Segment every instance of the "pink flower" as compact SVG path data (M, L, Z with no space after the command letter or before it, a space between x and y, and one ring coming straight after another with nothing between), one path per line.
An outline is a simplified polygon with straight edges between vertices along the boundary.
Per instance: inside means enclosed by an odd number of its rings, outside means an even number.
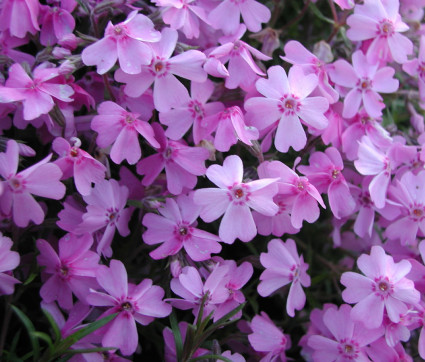
M239 25L241 14L246 27L252 32L257 32L261 30L261 23L266 23L270 20L271 14L270 10L264 5L254 0L237 1L227 0L223 0L215 9L211 11L208 17L209 22L214 28L223 30L225 34L230 34L235 33Z
M73 88L66 84L62 84L58 68L47 68L43 64L38 66L33 73L33 79L28 75L20 64L14 63L9 70L9 77L5 84L5 87L0 86L0 103L7 103L17 101L22 101L23 107L23 114L24 120L32 120L51 111L55 103L52 97L64 102L72 102L71 96L74 94Z
M367 354L368 351L367 346L382 336L383 332L383 328L366 329L359 323L352 320L352 310L349 305L343 304L339 310L332 308L328 308L323 315L323 323L331 334L326 336L316 334L312 335L308 338L308 346L313 349L313 360L318 362L349 361L369 361Z
M40 290L40 295L47 304L57 300L60 306L65 309L71 309L73 305L73 299L72 294L75 294L80 300L84 302L90 288L96 288L98 285L95 279L99 261L99 255L89 250L93 243L93 237L89 234L85 234L79 237L73 234L68 234L59 240L59 256L48 242L42 239L37 240L37 247L41 254L36 258L40 266L45 266L43 273L51 276L44 283Z
M177 43L178 35L177 31L169 28L164 28L162 32L162 36L160 41L151 45L153 53L153 57L151 62L141 67L141 71L136 74L128 74L119 68L115 73L115 79L120 82L126 83L124 91L128 96L137 97L141 95L154 83L153 94L155 108L161 112L165 112L183 103L187 96L187 90L175 75L192 81L203 82L207 79L207 75L202 66L205 60L205 56L202 52L195 50L190 50L172 57L174 51Z
M420 44L418 57L408 61L404 63L402 67L405 72L412 76L418 76L418 83L420 98L423 103L425 100L425 35L421 35Z
M137 172L144 176L142 183L145 186L152 184L157 177L165 167L167 179L167 188L172 194L177 195L190 190L194 188L197 182L197 176L205 174L206 169L203 162L209 158L209 153L205 148L199 147L190 147L183 143L169 140L165 137L163 129L158 123L154 123L153 126L155 133L155 137L160 145L158 153L143 159L137 164Z
M360 321L369 329L378 328L382 323L385 310L391 322L398 323L400 320L400 316L408 311L409 306L418 304L420 299L420 293L416 290L413 282L405 277L410 272L411 266L410 262L405 260L395 263L392 257L386 254L384 250L381 246L372 246L370 255L362 254L357 261L357 265L360 270L365 276L352 272L344 272L341 277L341 282L346 288L342 293L343 300L348 303L358 303L352 308L351 317L354 321Z
M263 214L271 216L276 214L278 210L278 206L273 202L273 197L277 192L276 179L262 179L245 183L242 182L243 172L243 166L242 161L237 155L230 155L224 161L223 166L213 165L208 168L206 175L218 188L208 188L196 190L194 194L194 202L202 207L200 215L205 222L212 222L224 214L219 229L219 236L223 242L231 244L238 238L246 243L255 237L257 230L250 209L251 208Z
M100 330L102 336L102 345L105 347L112 347L119 348L122 354L127 356L133 354L136 350L138 342L138 335L136 326L136 322L146 326L156 318L160 318L168 316L171 312L171 306L163 301L164 291L161 287L153 285L151 279L145 279L137 285L128 283L126 270L122 262L117 260L111 260L109 268L105 266L101 266L97 272L97 280L99 284L107 293L92 290L87 297L87 302L92 305L103 307L110 307L99 317L101 318L111 314L118 313L117 317Z
M306 144L306 135L301 124L300 119L306 124L317 129L325 129L329 123L323 113L328 109L329 104L326 98L322 97L307 97L317 87L318 79L315 74L304 75L302 69L295 66L290 69L288 77L283 67L277 66L273 66L268 69L268 79L259 79L256 83L256 89L265 97L252 97L245 102L245 108L252 117L252 124L261 131L272 125L278 120L275 142L276 149L282 152L287 152L291 146L297 151L301 150Z
M0 30L4 31L8 30L12 36L15 36L19 38L24 38L28 32L34 35L40 30L38 22L38 18L40 10L40 4L38 0L22 0L18 1L12 0L6 0L1 3L0 26Z
M347 24L351 27L347 31L347 37L353 41L362 41L370 39L372 40L367 52L367 57L370 63L375 63L379 60L387 61L392 59L398 63L405 63L407 60L407 56L413 52L413 44L408 38L400 34L410 29L401 19L399 12L399 0L365 0L363 5L356 4L354 8L354 13L348 17Z
M329 74L332 81L338 85L349 88L350 90L345 97L344 102L343 117L348 118L354 117L362 104L370 117L375 118L380 117L385 106L382 98L378 93L393 93L398 89L399 81L393 78L395 71L392 67L385 67L379 68L379 63L373 63L367 59L360 49L352 54L352 66L346 61L341 59L336 61L329 70Z
M11 250L13 243L11 239L5 236L4 237L0 231L0 295L9 295L14 293L14 285L21 282L9 274L10 271L14 269L19 265L20 261L20 257L18 253Z
M294 240L288 238L285 243L278 239L273 239L268 244L268 253L261 253L260 258L261 263L266 269L260 276L261 283L259 284L257 289L259 294L263 297L269 296L278 289L290 283L291 283L287 300L286 309L289 316L295 317L295 310L302 310L305 304L306 298L302 286L309 287L311 282L309 275L306 272L308 268L308 264L304 262L303 255L299 256L297 250Z
M154 132L151 125L146 121L139 119L139 114L129 112L114 102L106 101L100 104L98 108L99 115L93 117L91 124L91 128L98 133L97 142L98 146L104 148L112 144L110 156L115 163L120 164L123 160L127 160L129 164L134 164L140 160L142 154L138 137L140 133L149 143L153 147L159 147L159 143L155 140Z
M261 315L256 315L252 320L250 324L252 331L252 333L248 335L248 340L255 351L265 353L264 357L259 361L263 362L270 362L279 360L283 362L287 361L285 350L289 349L290 345L290 341L289 336L283 334L282 330L277 327L265 312L261 312Z
M176 200L170 198L166 199L166 204L157 209L160 215L152 213L145 214L142 222L148 229L143 235L143 241L150 245L163 243L160 247L150 253L150 256L155 259L161 259L177 253L183 247L193 261L199 261L206 260L211 258L211 253L219 253L221 250L220 239L215 235L199 229L195 227L195 223L200 211L200 207L194 204L191 196L180 195Z
M120 186L116 180L110 179L97 183L89 195L83 197L85 202L88 204L86 212L82 216L82 223L75 229L75 233L93 232L104 229L97 246L97 252L108 257L112 256L112 250L110 246L116 229L118 229L119 234L126 237L130 232L128 224L132 212L132 208L125 208L128 196L128 189L124 186Z
M45 213L41 207L35 200L32 195L40 196L57 200L61 199L65 193L65 186L59 181L62 176L62 172L58 166L49 162L52 155L48 156L42 160L21 172L17 173L19 158L19 148L17 143L13 140L8 140L6 153L0 153L0 174L3 179L4 190L0 197L0 208L4 214L8 214L12 212L15 224L20 227L25 227L32 221L37 224L43 223Z
M96 65L98 74L103 74L110 70L115 64L118 58L120 65L120 69L127 74L136 74L140 72L142 65L148 65L152 59L152 50L145 42L158 42L162 35L154 29L154 25L150 19L144 15L140 14L136 11L132 11L124 22L114 25L109 21L105 31L105 36L101 39L85 48L82 53L82 61L87 65Z
M355 206L355 202L350 192L349 187L342 173L344 167L342 158L338 150L333 147L328 147L323 154L323 152L316 152L312 154L309 160L310 166L299 166L298 170L309 178L309 181L322 193L327 192L331 210L336 218L339 218L349 216L354 210Z
M75 145L71 147L68 141L61 137L58 137L53 141L52 146L53 150L61 157L53 163L59 166L63 174L62 179L66 179L73 176L74 181L78 192L82 195L88 195L91 191L91 184L99 182L103 180L105 176L106 168L103 164L98 161L85 151L81 149L80 150L81 142L78 138L73 139Z
M71 35L75 27L75 21L74 17L70 14L69 10L72 11L72 9L66 9L62 7L56 6L47 6L44 8L45 12L41 23L42 27L40 34L40 41L42 45L48 46L52 46L65 37Z
M291 218L291 223L294 228L301 228L303 220L312 223L316 221L320 214L318 203L324 208L326 207L317 189L309 182L308 178L299 176L287 166L279 161L266 161L259 166L261 174L265 177L271 177L278 178L278 194L286 197L286 202L292 205Z

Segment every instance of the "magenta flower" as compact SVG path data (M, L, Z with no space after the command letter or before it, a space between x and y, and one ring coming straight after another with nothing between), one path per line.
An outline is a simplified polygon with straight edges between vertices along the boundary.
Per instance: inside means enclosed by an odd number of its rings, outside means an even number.
M270 20L271 14L270 10L264 5L254 0L236 1L228 0L224 0L213 10L210 13L208 17L209 23L216 29L221 29L226 34L234 34L239 26L241 14L246 27L252 32L257 32L261 30L261 23L266 23Z
M37 224L41 224L44 219L45 213L39 204L37 203L32 195L40 196L57 200L61 199L65 193L65 186L59 181L62 176L62 172L58 166L49 162L52 155L48 156L42 160L21 172L17 173L19 158L19 145L13 140L9 140L7 144L7 149L5 153L0 153L0 174L3 179L4 190L0 197L0 210L7 215L11 213L15 224L20 227L25 227L32 221Z
M151 146L157 148L160 144L155 140L154 132L151 125L146 121L139 119L139 114L129 112L114 102L106 101L100 104L98 108L99 115L93 117L91 124L91 128L98 133L97 144L103 148L113 144L111 150L110 157L116 164L120 164L123 160L127 160L129 164L134 164L140 160L142 154L138 138L139 134L145 138Z
M189 266L184 267L178 277L171 280L170 286L172 291L183 299L172 298L168 299L175 308L186 310L191 308L196 319L197 318L202 301L204 306L202 319L217 309L218 305L226 301L228 297L228 291L225 285L228 279L227 273L229 269L227 265L221 265L217 264L212 272L206 279L204 283L197 269Z
M4 237L0 231L0 295L9 295L14 293L14 285L21 282L9 274L10 272L18 266L20 262L20 258L19 253L11 250L13 243L11 239L5 236Z
M329 69L329 75L332 81L336 84L351 89L345 97L344 102L343 117L348 118L354 117L362 104L370 117L376 118L382 116L382 111L385 107L383 100L379 93L393 93L398 89L399 81L393 78L395 71L392 67L385 67L379 68L379 63L373 63L368 60L361 50L353 52L352 59L353 65L342 59L336 61Z
M264 297L268 296L278 289L290 283L291 283L287 300L286 309L289 316L295 317L295 310L302 310L305 304L306 298L302 286L309 287L311 282L309 275L306 272L308 268L308 264L304 262L303 255L299 256L297 250L294 240L288 238L285 243L278 239L273 239L268 244L268 253L261 253L260 258L261 263L266 269L260 276L261 283L259 284L257 289L259 294Z
M256 315L252 320L250 324L252 331L252 333L248 335L248 339L252 347L255 351L264 353L264 357L259 361L264 362L270 362L279 360L283 362L287 361L285 350L289 349L291 340L290 342L289 336L285 335L280 328L277 327L265 312L261 312L261 315Z
M267 178L245 183L242 182L243 172L243 166L242 161L237 155L230 155L224 161L223 166L213 165L208 168L206 175L218 188L208 188L196 190L194 194L194 202L202 207L200 215L205 222L212 222L224 214L219 229L219 236L223 242L231 244L238 238L245 242L251 241L257 233L257 230L251 212L250 208L269 216L275 215L278 211L278 207L273 201L273 197L277 192L276 179Z
M9 68L9 77L4 86L0 86L0 103L6 103L18 101L22 101L23 107L23 116L24 120L32 120L51 111L55 103L53 98L65 102L70 102L74 101L70 98L74 93L73 88L66 84L62 84L58 68L47 68L43 64L38 66L33 72L33 79L28 75L20 64L16 63Z
M60 6L47 6L43 9L45 10L43 18L41 22L42 26L40 34L40 43L46 46L52 46L65 37L71 35L75 27L75 21L74 17L69 13L72 12L74 6L65 6L68 4L65 3Z
M211 258L211 253L219 253L221 250L220 239L215 235L199 229L194 226L199 215L200 207L194 204L191 196L187 196L181 195L176 201L168 197L164 206L157 209L161 215L150 213L145 214L142 222L148 229L143 235L143 241L150 245L163 243L160 247L150 253L150 256L154 259L161 259L177 253L183 247L192 260L197 261L207 260Z
M349 305L343 304L338 311L336 308L328 308L323 315L323 323L331 334L326 336L315 334L311 335L308 339L308 346L313 349L313 360L318 362L366 361L370 360L367 355L368 351L367 346L371 343L375 341L383 335L383 328L366 329L362 324L352 320L352 310Z
M245 108L252 117L252 124L261 131L274 124L278 120L275 142L276 149L281 152L287 152L291 146L297 151L301 150L306 144L306 135L301 123L300 119L308 126L321 130L327 127L328 122L324 114L330 105L325 97L308 97L311 92L317 87L318 79L315 74L304 75L300 67L293 66L290 70L288 76L283 68L279 66L273 66L268 69L268 79L259 79L256 83L256 89L265 97L252 97L245 102Z
M59 166L63 174L62 179L73 177L77 191L82 195L88 195L91 191L91 184L99 182L103 180L105 176L106 168L103 164L98 161L85 151L80 149L81 141L77 138L70 140L74 142L74 146L71 147L70 143L62 137L58 137L53 141L52 146L53 150L61 157L54 162L54 163Z
M164 168L167 176L167 188L172 194L177 195L193 189L197 182L197 176L204 175L206 170L204 163L209 157L209 153L205 148L199 147L190 147L183 143L169 140L165 137L163 129L158 123L154 123L153 126L155 133L155 139L159 142L160 146L158 153L142 159L137 165L137 172L144 176L142 183L144 186L151 185Z
M73 231L76 233L94 232L103 229L102 235L97 246L97 252L108 257L112 256L112 249L110 247L116 228L121 236L127 236L130 232L128 225L132 212L132 208L125 208L128 197L128 189L124 186L120 186L116 180L110 179L97 183L89 195L83 196L84 200L87 204L86 212L82 216L82 223Z
M141 71L136 74L128 74L119 68L115 73L115 79L120 82L126 83L124 91L128 96L137 97L141 95L154 83L153 92L154 104L156 109L161 112L167 111L182 104L187 97L187 90L174 75L197 82L204 82L208 76L202 67L205 60L205 56L202 52L195 50L190 50L172 57L174 51L177 43L178 35L177 31L169 28L163 28L162 35L160 42L151 44L153 55L152 61L148 65L142 66Z
M388 61L394 60L398 63L405 63L407 60L407 56L413 52L413 44L408 38L400 34L410 29L401 19L399 12L399 0L388 0L384 1L378 0L365 0L363 5L356 4L354 8L354 13L348 17L347 24L351 27L347 31L347 37L353 41L359 41L372 40L367 52L367 57L370 62L375 63L379 60Z
M140 72L142 65L148 65L152 59L152 51L149 45L143 42L158 42L162 35L154 29L154 25L150 19L144 15L140 14L136 11L132 11L124 22L114 25L109 21L105 31L105 36L101 39L85 48L82 53L82 61L87 65L96 65L98 74L103 74L110 70L115 64L118 58L121 70L128 74L136 74Z
M68 234L59 240L59 256L48 242L42 239L37 240L37 247L41 254L37 256L38 265L46 267L42 272L50 276L43 285L40 290L40 295L45 303L50 303L57 300L61 307L68 310L72 308L73 304L73 299L72 294L75 294L80 300L84 302L90 288L96 288L98 285L95 279L99 261L99 255L89 250L93 243L93 239L91 235L87 233L79 237L73 234Z
M360 321L369 329L378 328L382 323L385 310L391 322L398 323L400 320L400 316L406 313L411 305L415 305L419 303L420 299L420 293L416 290L413 282L405 277L411 271L411 263L405 259L395 263L392 257L386 254L384 250L381 246L372 246L370 255L362 254L357 261L357 265L361 272L365 274L364 276L353 272L344 272L341 277L341 282L346 288L342 293L343 301L353 304L358 303L352 308L351 317L354 321Z
M1 3L0 25L0 29L2 32L9 31L11 35L20 38L24 38L28 32L34 35L40 30L38 21L38 17L40 12L40 4L38 0L22 0L18 1L12 0L6 0Z
M111 260L109 268L105 266L101 266L97 272L97 280L99 284L107 293L92 290L87 297L87 301L90 305L102 307L110 307L99 317L101 318L111 314L118 313L117 317L101 329L102 343L103 347L112 347L119 348L123 355L132 355L136 350L138 342L138 335L136 326L136 322L146 326L156 318L160 318L168 316L171 312L171 306L163 301L164 291L161 287L153 285L151 279L145 279L137 285L132 284L128 282L126 269L121 261L115 260Z
M337 219L348 216L355 210L355 202L350 192L348 183L346 181L342 173L344 167L342 158L338 150L333 147L328 147L323 154L323 152L316 152L312 154L309 160L310 166L299 166L298 170L302 173L307 176L309 180L317 189L320 193L327 192L330 206L332 212Z
M304 220L310 223L316 222L320 214L318 203L324 208L326 207L318 191L309 181L307 177L300 177L292 170L287 166L279 161L266 161L259 166L260 172L265 177L273 177L278 178L278 194L286 197L286 203L292 205L291 218L292 227L300 229Z

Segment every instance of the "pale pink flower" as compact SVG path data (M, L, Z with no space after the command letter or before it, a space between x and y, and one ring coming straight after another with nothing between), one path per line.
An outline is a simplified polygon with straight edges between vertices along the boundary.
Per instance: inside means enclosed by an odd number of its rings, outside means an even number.
M420 297L420 293L416 290L413 282L405 277L411 271L411 263L405 259L397 263L394 262L393 258L385 253L384 249L380 246L372 246L370 255L362 254L357 261L357 265L360 270L365 276L352 272L345 272L341 277L341 282L346 288L342 293L342 297L345 302L353 304L356 303L351 312L351 318L356 321L361 321L368 329L379 328L383 321L384 312L386 312L390 320L395 323L400 322L400 316L406 313L411 305L415 305L419 303Z
M72 294L74 294L84 303L90 288L96 288L98 285L95 279L99 261L99 255L89 250L93 243L93 238L89 233L79 236L72 234L68 234L59 240L59 256L48 242L42 239L37 240L37 247L40 252L37 258L38 264L45 267L43 271L44 275L49 275L40 290L40 295L45 303L50 303L57 300L60 306L65 309L71 309L73 305L73 299Z
M383 328L365 329L363 325L352 319L352 308L348 305L344 303L338 310L333 308L327 309L323 316L323 323L327 328L331 335L322 336L317 334L311 335L308 339L308 346L313 349L313 360L319 362L331 362L336 361L340 362L351 361L369 361L367 354L368 351L367 346L382 336L383 332Z
M266 23L270 20L271 14L270 10L264 5L254 0L235 1L229 0L224 0L213 10L210 13L208 17L209 23L216 29L221 29L226 34L230 34L235 33L240 23L240 18L241 14L246 27L252 32L257 32L261 30L261 23Z
M153 53L152 61L148 64L141 67L141 71L136 74L128 74L119 68L115 73L115 79L120 82L126 83L124 91L128 96L137 97L143 94L154 82L153 92L153 96L155 108L162 113L182 104L187 97L187 90L184 86L175 76L177 76L197 82L205 82L207 75L202 66L206 58L202 52L195 50L189 50L180 54L171 57L175 49L177 43L178 35L177 31L169 28L164 28L162 32L161 40L151 45Z
M309 181L307 177L300 177L292 170L287 166L279 161L266 161L259 166L262 174L266 177L278 178L278 194L281 195L286 196L286 202L292 205L291 218L292 227L300 229L304 220L310 223L314 222L319 218L320 212L319 208L317 204L318 202L324 209L326 207L318 191Z
M158 123L154 123L153 126L155 133L155 137L160 145L158 153L142 159L137 165L137 172L144 176L142 183L145 186L152 184L164 168L167 178L167 188L173 195L178 195L185 191L193 190L197 182L197 177L205 174L206 169L204 163L209 157L209 153L205 148L199 147L190 147L182 142L172 141L167 139L162 128Z
M336 84L350 89L346 95L344 101L343 117L348 118L354 117L362 104L370 117L375 118L380 117L385 106L382 98L379 93L393 93L398 89L399 81L393 78L395 71L392 67L385 67L379 68L379 63L369 61L360 49L352 54L352 65L345 60L341 59L336 61L329 69L329 75L332 81Z
M206 222L210 222L215 220L224 214L219 229L219 236L223 242L231 244L238 238L245 242L251 241L255 237L257 230L251 212L251 208L263 214L271 216L276 214L278 210L278 206L273 202L273 198L277 192L276 179L268 178L258 180L245 183L242 182L243 174L243 167L242 160L236 155L230 155L224 161L223 166L215 165L210 166L207 170L206 175L218 188L206 188L196 190L194 194L194 202L202 206L200 216Z
M314 152L310 157L309 161L310 165L308 166L300 166L296 169L307 176L309 180L317 189L321 193L327 192L330 206L332 212L337 219L348 216L354 211L355 206L355 202L349 190L349 186L342 173L344 167L342 158L338 150L333 147L328 147L323 154L323 152Z
M143 42L158 42L162 35L154 29L154 25L150 19L144 15L140 14L136 11L132 11L124 22L114 25L109 21L105 31L105 36L101 39L85 48L82 53L82 61L87 65L96 65L98 74L103 74L110 70L115 64L118 58L121 70L128 74L136 74L140 72L142 65L147 65L151 62L153 54L149 45Z
M91 122L91 128L98 133L97 142L98 146L104 148L112 144L110 156L113 162L119 164L125 159L130 164L134 164L138 162L142 156L139 141L139 134L147 140L151 146L156 148L161 145L156 141L152 127L148 122L140 119L138 113L132 113L127 111L116 103L109 101L105 101L100 104L98 108L98 115L94 117Z
M299 256L294 240L290 239L283 243L280 239L273 239L268 244L268 252L260 254L260 262L266 270L260 275L260 283L257 288L259 294L263 297L269 296L278 289L290 283L291 284L287 300L286 310L290 317L295 317L295 310L302 310L306 301L306 296L301 286L309 287L311 283L309 275L307 274L308 264L304 262L303 255Z
M144 325L148 325L156 318L160 318L168 316L171 312L171 306L163 301L164 291L161 287L153 285L151 279L145 279L137 285L129 283L126 270L122 262L117 260L111 260L109 268L101 265L96 274L97 280L99 284L107 293L92 290L87 297L87 302L91 305L102 307L110 307L99 318L116 313L118 313L117 317L110 322L98 332L102 335L102 345L105 347L112 347L119 348L122 354L127 356L132 354L136 351L138 343L138 336L136 322Z
M18 266L20 262L20 258L19 253L11 250L13 243L9 237L3 236L0 231L0 295L8 295L13 294L14 290L14 285L21 282L14 277L9 273Z
M51 154L42 160L21 172L17 173L19 158L19 147L15 140L9 140L7 144L7 149L5 153L0 153L0 174L3 179L4 190L0 197L0 208L4 214L12 213L15 224L20 227L25 227L32 221L37 224L41 224L44 219L45 213L39 204L37 203L32 195L40 196L57 200L61 199L65 193L65 186L59 181L62 176L62 172L58 166L48 161L51 159Z
M265 312L261 312L261 314L254 317L251 322L250 325L252 333L248 335L248 339L252 347L255 351L264 353L264 357L259 362L268 362L277 361L286 362L287 360L285 350L289 349L291 342L289 336L285 335L280 328L277 327Z
M18 38L24 38L28 32L34 35L40 30L38 21L38 17L40 12L40 4L38 0L5 0L1 3L0 26L0 31L9 31L12 36L16 36Z
M402 67L405 72L412 76L418 76L418 85L420 98L423 103L425 100L425 35L421 35L420 44L418 57L410 60L404 63Z
M53 98L65 102L70 102L74 101L70 98L74 93L73 88L66 84L62 84L62 78L58 68L48 68L42 64L37 67L33 72L33 79L28 75L20 64L16 63L9 68L9 77L4 86L0 86L0 103L6 103L18 101L22 101L23 107L23 116L24 120L32 120L51 111L55 103Z
M77 191L82 195L88 195L91 190L91 184L99 182L103 180L105 176L106 168L105 166L85 151L80 148L82 142L78 139L70 140L75 142L72 147L68 141L61 137L58 137L53 141L52 146L53 150L61 157L54 162L54 163L59 166L63 174L62 179L73 177Z
M278 151L287 153L291 145L297 152L305 146L307 138L304 130L301 121L309 126L319 130L326 128L329 123L323 113L328 109L329 104L326 98L322 97L308 97L311 92L317 87L318 79L315 74L305 75L300 67L294 66L290 69L288 76L283 68L279 66L273 66L268 69L268 79L259 79L256 83L256 89L265 97L252 97L245 102L245 108L252 117L250 122L261 131L274 124L278 121L273 127L277 127L275 141L275 145Z
M82 197L87 204L86 211L82 216L82 223L73 231L76 233L94 232L103 229L102 235L97 246L97 252L108 257L112 256L111 244L116 228L121 236L127 236L130 232L128 225L132 212L132 208L125 208L128 197L128 189L124 186L120 186L115 179L99 181L88 195Z
M347 24L351 27L347 31L347 37L353 41L362 41L371 39L372 41L368 48L367 55L369 62L374 63L380 60L386 61L392 59L398 63L405 63L407 60L407 56L413 52L413 45L411 41L399 33L407 31L410 28L403 22L399 13L399 0L365 0L363 4L357 4L354 8L354 13L347 18Z
M198 261L206 260L211 258L211 253L218 253L221 251L220 238L215 235L199 229L195 227L198 216L200 211L200 207L194 204L191 196L180 195L176 200L170 198L166 199L166 204L156 210L161 214L147 213L143 219L142 224L148 228L143 234L142 238L144 242L151 245L162 243L162 245L149 254L154 259L161 259L170 255L174 255L184 247L191 260Z

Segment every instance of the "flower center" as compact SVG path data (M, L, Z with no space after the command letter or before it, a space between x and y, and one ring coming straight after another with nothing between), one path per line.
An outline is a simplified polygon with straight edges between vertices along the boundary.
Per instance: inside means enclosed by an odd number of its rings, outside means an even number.
M59 271L61 275L65 277L68 276L69 272L69 268L67 266L63 265L61 266Z
M280 99L281 102L278 106L279 111L285 115L291 115L295 114L295 112L299 111L299 103L294 95L288 96L290 95L286 95Z
M70 151L70 156L73 157L77 157L78 155L78 148L74 147L72 147Z
M128 124L132 124L135 120L135 119L131 114L127 114L125 120L126 123Z
M332 177L333 179L337 179L340 175L340 170L336 169L335 168L332 172Z
M378 26L378 31L380 36L385 37L386 37L390 36L394 34L394 26L391 20L387 19L383 19Z
M199 121L203 119L204 117L204 109L202 105L202 104L195 100L193 101L191 101L188 106L190 113L191 111L191 116Z
M163 155L165 159L167 159L171 158L173 151L174 150L170 147L167 147L164 152Z
M244 195L244 194L243 190L239 188L239 189L234 190L234 196L238 199L242 198Z
M118 36L122 35L123 33L123 29L119 26L115 26L114 29L114 34Z
M376 295L381 296L382 299L386 298L388 295L392 294L393 287L388 278L389 277L381 277L377 279L376 279L374 284L372 288Z
M19 192L23 190L24 188L24 181L19 179L18 177L14 177L10 179L8 183L10 188L12 192Z
M131 303L127 301L121 304L121 309L122 311L126 311L131 312L133 309L133 307Z
M188 230L187 227L183 226L179 228L179 233L181 236L185 236L188 234Z
M364 78L360 80L359 81L358 87L363 91L369 90L371 88L372 84L371 80L368 78Z

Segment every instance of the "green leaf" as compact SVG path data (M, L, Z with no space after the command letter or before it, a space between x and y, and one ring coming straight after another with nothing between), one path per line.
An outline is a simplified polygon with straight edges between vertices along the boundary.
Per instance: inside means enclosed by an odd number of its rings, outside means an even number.
M106 351L115 350L118 348L112 347L97 347L99 348L95 348L77 349L71 349L66 352L67 356L69 354L74 355L72 354L89 353L102 352Z
M191 355L191 352L193 348L194 340L196 332L195 326L191 325L193 324L188 324L186 333L186 337L184 343L182 355L182 361L186 361Z
M55 321L51 314L46 310L43 307L42 310L49 323L53 330L54 336L54 341L56 342L60 340L61 338L61 333L58 326Z
M23 284L25 286L31 283L38 275L39 274L34 272L32 273L31 273L27 279Z
M196 361L210 359L215 360L219 360L227 362L232 362L231 360L223 356L219 355L216 355L210 354L208 355L204 355L190 359L189 362L194 362Z
M321 13L320 11L314 3L310 3L309 7L310 7L311 10L319 19L331 24L334 24L334 22L332 19L328 18Z
M43 332L37 331L35 331L31 333L37 338L46 342L50 350L53 346L53 343L49 335Z
M211 325L208 329L213 328L218 328L232 317L238 313L239 311L243 309L243 308L246 304L246 302L243 303L228 313ZM229 322L234 322L232 321L231 321Z
M17 357L15 351L20 337L21 331L21 329L19 329L17 333L14 335L9 352L8 352L9 354L7 359L6 362L9 362L16 361ZM6 352L8 351L3 351Z
M170 315L170 321L171 327L173 334L176 348L176 352L177 360L180 361L181 359L183 348L183 343L181 334L178 325L176 316L174 310Z
M24 325L27 330L30 341L32 347L32 351L31 354L33 357L33 361L38 361L40 353L40 346L38 340L38 339L34 334L36 331L34 326L30 319L23 313L20 309L13 305L10 305L12 309L19 318Z

